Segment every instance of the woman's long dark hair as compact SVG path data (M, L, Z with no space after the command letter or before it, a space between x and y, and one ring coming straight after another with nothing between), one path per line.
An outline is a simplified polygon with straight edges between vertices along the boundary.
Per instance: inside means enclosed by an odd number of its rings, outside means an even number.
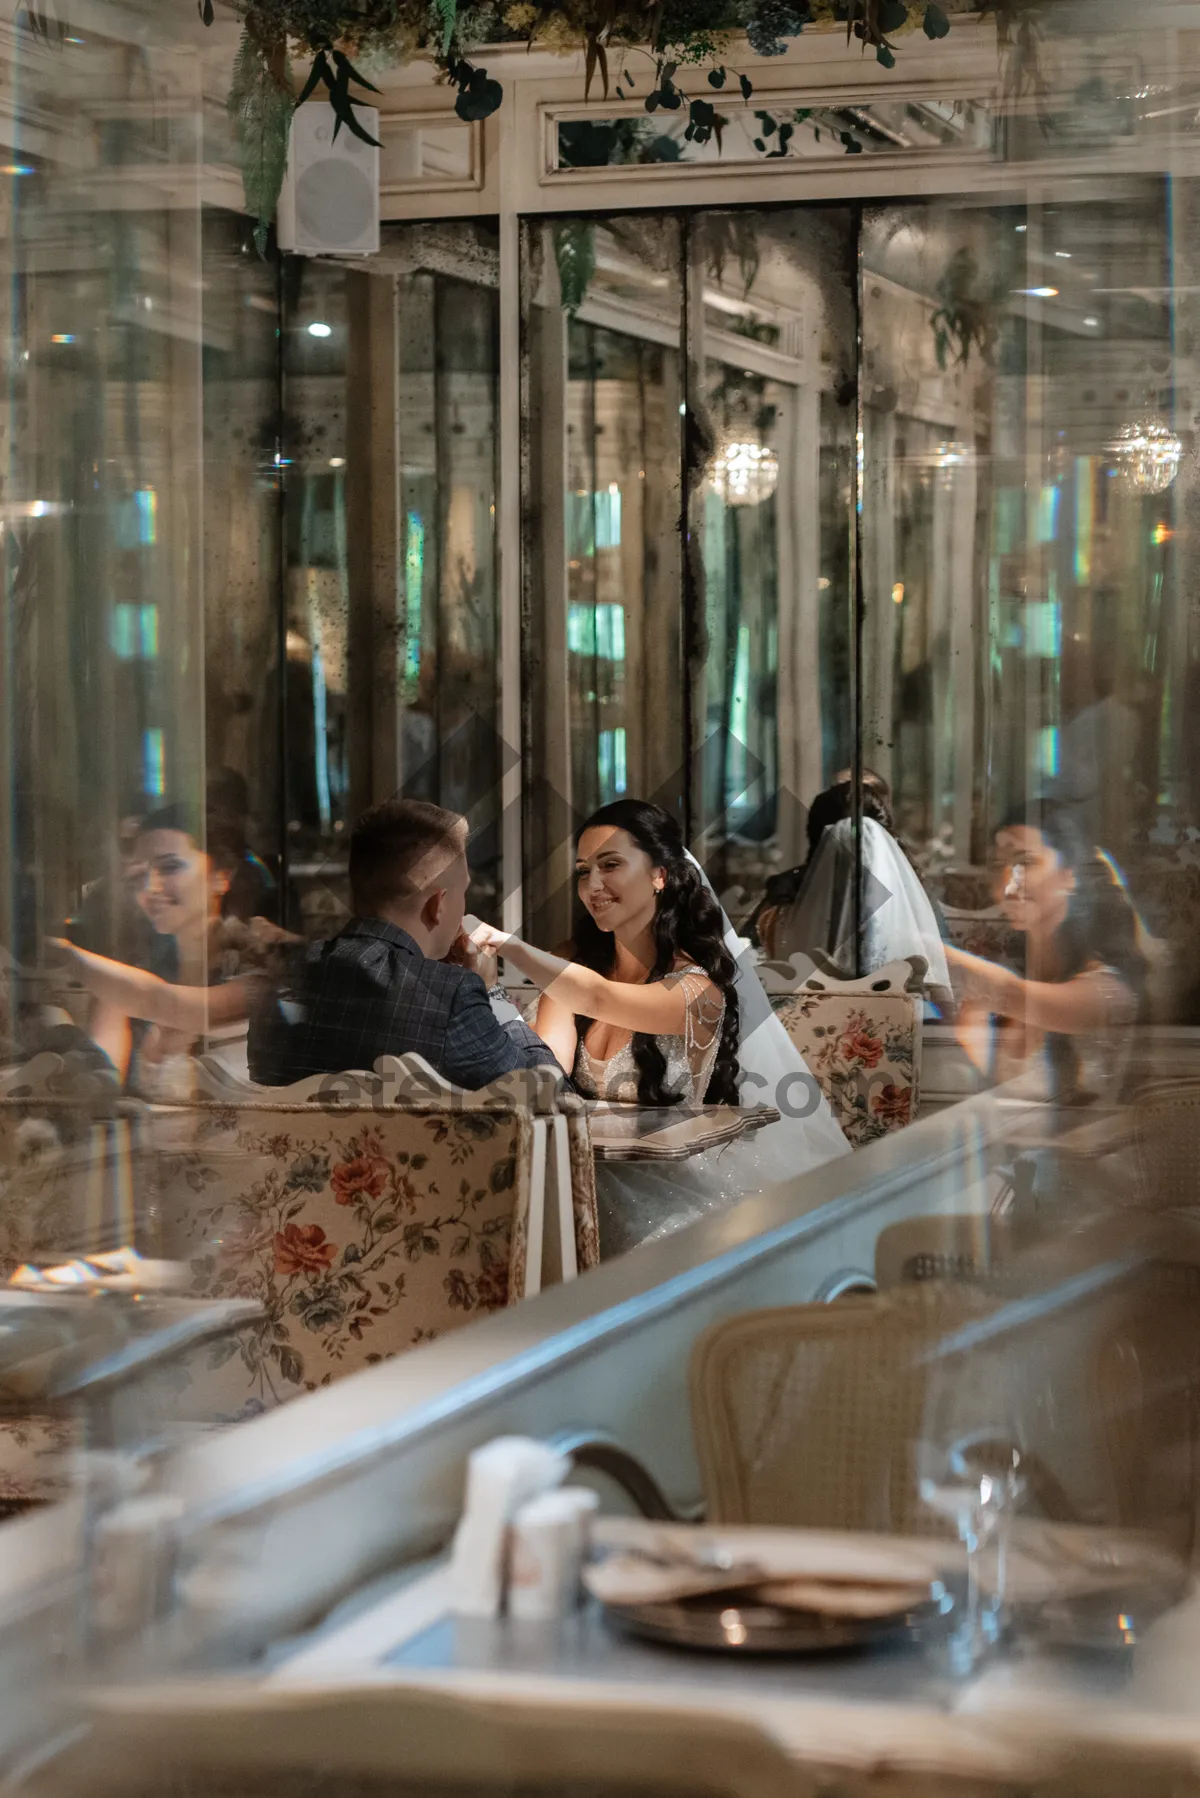
M1062 980L1071 979L1094 962L1110 967L1140 1000L1144 993L1148 969L1138 945L1137 916L1126 892L1114 877L1110 865L1100 857L1070 812L1064 806L1046 801L1033 801L1010 814L997 828L996 836L1009 829L1024 827L1038 831L1045 842L1075 876L1075 888L1069 899L1067 914L1055 935ZM1023 961L1023 951L1018 947L1016 956Z
M724 999L719 1046L704 1102L738 1104L739 1007L735 986L735 963L726 946L721 909L693 863L687 858L680 829L668 813L652 802L624 798L599 808L581 827L576 840L593 827L606 825L625 831L666 877L654 918L655 960L647 979L652 982L671 972L681 953L702 968ZM653 1034L634 1033L631 1047L638 1074L639 1103L654 1107L679 1102L682 1095L665 1089L666 1059ZM574 959L608 977L616 964L615 934L602 931L580 901L574 933ZM593 1020L581 1017L576 1020L581 1041Z

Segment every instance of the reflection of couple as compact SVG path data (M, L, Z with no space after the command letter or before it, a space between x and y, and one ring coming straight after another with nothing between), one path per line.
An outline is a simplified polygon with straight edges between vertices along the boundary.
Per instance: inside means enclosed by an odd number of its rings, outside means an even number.
M250 1071L263 1084L285 1084L308 1075L369 1067L382 1054L420 1053L453 1083L474 1088L519 1066L559 1062L586 1095L647 1104L739 1102L778 1102L790 1115L747 1138L674 1167L666 1179L648 1167L613 1169L608 1217L609 1252L846 1152L845 1139L769 1005L750 963L737 961L740 946L672 819L656 806L629 799L601 809L577 839L580 918L567 960L481 924L468 940L462 934L468 880L465 821L417 800L391 802L366 815L351 835L350 878L356 916L337 938L293 949L287 978L268 996L259 977L229 983L221 1010L239 998L251 1015ZM96 957L78 957L79 972L109 1005L124 997L130 1014L200 1031L213 994L166 984ZM543 990L534 1032L489 988L498 952Z

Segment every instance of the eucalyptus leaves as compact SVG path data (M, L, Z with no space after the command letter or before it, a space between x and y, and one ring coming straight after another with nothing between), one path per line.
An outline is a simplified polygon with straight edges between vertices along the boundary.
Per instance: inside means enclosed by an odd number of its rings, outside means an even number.
M427 56L456 91L455 112L464 120L482 120L498 110L503 88L474 57L480 45L514 39L558 49L583 47L586 92L640 98L647 114L686 112L688 141L720 143L730 104L744 105L752 98L753 81L732 62L740 40L759 58L780 55L814 21L844 23L847 38L888 68L895 66L897 36L916 29L935 41L949 33L948 11L993 11L1004 35L1023 28L1038 0L690 0L449 0L195 0L206 25L222 6L241 16L244 28L229 100L239 138L247 209L256 217L262 247L282 183L292 111L308 96L323 89L335 112L336 127L370 138L354 109L377 91L361 66ZM709 93L692 94L680 86L681 70L704 70ZM288 59L293 54L312 61L306 85L297 95ZM761 114L763 154L780 154L780 141L769 115Z

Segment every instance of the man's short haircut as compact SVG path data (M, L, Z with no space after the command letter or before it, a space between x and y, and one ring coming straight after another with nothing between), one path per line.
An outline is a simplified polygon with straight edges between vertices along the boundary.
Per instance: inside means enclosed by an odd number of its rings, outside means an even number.
M428 802L416 800L391 800L375 806L360 817L351 834L349 858L349 879L354 909L359 916L377 916L383 908L409 900L438 879L437 852L445 851L445 865L466 850L466 823L460 815Z

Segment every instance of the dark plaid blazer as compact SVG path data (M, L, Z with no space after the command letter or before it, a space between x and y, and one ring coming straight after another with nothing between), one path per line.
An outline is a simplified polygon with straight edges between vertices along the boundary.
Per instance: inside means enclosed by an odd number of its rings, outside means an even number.
M285 1085L316 1074L371 1069L378 1056L417 1052L451 1083L472 1091L519 1067L558 1064L548 1046L522 1021L501 1022L493 1010L484 981L474 971L429 959L406 931L377 918L353 919L338 936L297 950L285 981L254 1010L249 1032L249 1069L252 1080L265 1085Z

